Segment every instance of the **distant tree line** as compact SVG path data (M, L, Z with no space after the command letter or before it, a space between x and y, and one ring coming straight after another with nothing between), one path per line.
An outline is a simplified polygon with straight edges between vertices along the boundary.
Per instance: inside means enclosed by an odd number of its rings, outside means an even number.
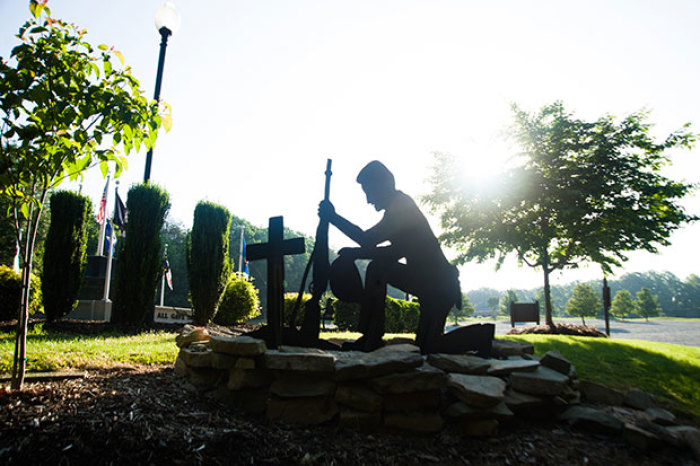
M661 312L666 316L683 317L700 317L700 276L691 273L684 281L671 272L648 272L640 273L636 272L623 275L619 278L607 280L611 291L611 296L613 300L620 292L632 299L645 289L655 297ZM506 313L509 301L526 302L542 301L544 293L543 288L498 290L490 288L481 288L465 292L476 309L477 313L488 311L498 313ZM571 299L577 285L585 284L591 287L596 293L600 301L600 311L597 315L602 315L602 280L594 281L574 282L568 284L551 286L552 311L554 316L561 317L570 315L566 312L567 304ZM644 291L642 300L648 299Z

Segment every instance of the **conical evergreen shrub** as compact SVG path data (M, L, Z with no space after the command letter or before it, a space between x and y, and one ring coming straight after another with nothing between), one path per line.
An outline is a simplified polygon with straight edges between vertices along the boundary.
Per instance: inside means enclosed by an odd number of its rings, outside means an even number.
M118 253L116 280L116 296L111 320L127 328L138 328L151 320L155 302L155 293L158 279L163 263L160 234L165 218L170 207L168 192L156 185L150 184L141 184L133 186L129 191L126 204L128 217L123 246Z
M89 198L77 193L68 191L57 191L50 197L50 223L45 244L43 273L41 282L44 311L49 322L53 322L67 315L72 309L76 303L85 268L85 262L87 247L87 226L92 209L92 204Z
M231 214L225 207L211 202L200 201L195 209L192 229L188 236L187 245L187 266L191 300L194 311L194 324L199 325L206 325L215 315L230 273L229 250L229 233L231 221Z

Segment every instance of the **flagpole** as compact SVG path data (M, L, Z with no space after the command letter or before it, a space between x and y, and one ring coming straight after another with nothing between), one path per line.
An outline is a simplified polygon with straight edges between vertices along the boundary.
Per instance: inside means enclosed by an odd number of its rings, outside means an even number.
M165 288L166 272L164 268L163 270L161 282L160 304L161 307L165 306L164 305L164 290ZM166 261L167 259L167 251L168 245L166 242L165 246L164 255Z
M105 189L103 195L105 197L104 206L104 213L101 225L96 254L98 256L104 256L103 251L105 235L106 223L108 217L107 212L107 204L111 174L108 173L107 178ZM102 202L100 198L100 207Z
M242 225L240 226L241 232L240 240L239 253L239 258L238 273L240 274L242 273L243 261L243 251L244 233L245 227L246 226Z
M111 273L113 257L115 246L116 235L113 225L111 230L111 237L109 243L107 261L105 275L105 279L103 299L105 301L109 301L109 295L111 283ZM104 223L106 226L107 220L105 217Z

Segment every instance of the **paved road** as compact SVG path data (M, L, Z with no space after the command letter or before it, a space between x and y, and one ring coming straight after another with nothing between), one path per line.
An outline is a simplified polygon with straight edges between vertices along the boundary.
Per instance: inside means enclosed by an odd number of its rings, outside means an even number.
M700 347L700 319L678 321L670 320L654 320L647 322L640 319L632 319L634 320L616 321L610 321L610 336L614 339L633 339L663 342ZM496 327L496 335L503 335L511 328L509 322L498 321ZM586 319L586 324L597 328L605 332L604 320ZM576 321L567 319L566 322L575 322L580 323L580 319Z

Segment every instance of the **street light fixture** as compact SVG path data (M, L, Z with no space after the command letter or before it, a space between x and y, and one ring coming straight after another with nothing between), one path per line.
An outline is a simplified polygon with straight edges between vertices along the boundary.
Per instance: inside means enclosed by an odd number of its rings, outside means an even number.
M161 36L161 40L156 80L154 95L154 100L158 101L160 98L160 94L163 70L168 37L178 30L180 25L180 16L171 0L167 0L156 12L155 17L155 25ZM147 152L145 169L144 174L144 183L148 183L150 179L151 164L152 160L153 148L151 147Z

